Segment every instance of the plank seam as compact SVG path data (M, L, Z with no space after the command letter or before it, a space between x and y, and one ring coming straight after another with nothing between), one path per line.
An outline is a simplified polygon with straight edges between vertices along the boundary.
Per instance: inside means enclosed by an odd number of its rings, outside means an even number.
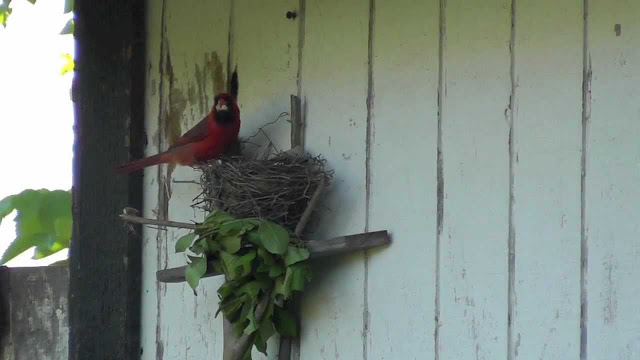
M233 68L232 64L233 62L234 37L235 19L235 0L230 0L229 17L228 41L227 68L227 91L230 90L231 79Z
M587 360L588 310L587 284L588 266L588 241L586 223L586 175L587 153L587 145L588 125L590 117L591 87L591 83L592 73L588 42L588 30L589 0L583 0L583 73L582 96L582 121L581 178L581 236L580 289L580 360Z
M159 99L158 118L158 152L162 151L162 138L164 137L163 114L164 103L165 61L165 57L167 37L166 15L167 7L166 0L163 0L161 14L161 28L159 68L159 84L158 95ZM155 331L156 335L155 344L156 342L155 357L158 360L162 360L164 356L164 346L162 338L162 294L163 288L167 286L158 282L156 285L156 327ZM166 219L168 206L168 201L165 190L165 180L163 174L163 166L159 165L157 169L158 195L158 217L162 219ZM163 234L166 242L166 234L161 231L157 231L156 252L156 261L159 268L162 264Z
M516 162L514 139L514 115L516 104L516 91L517 87L515 53L516 25L516 0L511 0L511 30L509 47L510 55L510 70L511 92L509 100L509 135L508 140L509 162L509 193L508 216L508 282L507 335L507 359L510 360L517 358L518 350L515 346L514 341L514 308L516 300L515 285L515 265L516 251L515 247L516 235L514 220L514 206L515 202L514 183L515 173L514 175L515 160Z
M298 38L298 57L297 82L297 96L302 100L302 81L303 59L303 53L305 41L305 26L306 0L299 0L299 7L298 11L299 15L298 17L299 21ZM304 111L302 112L303 118L303 125L304 123Z
M365 232L369 232L371 189L371 145L375 134L373 129L374 107L374 100L375 96L374 89L374 75L373 71L374 51L375 19L375 0L369 0L368 48L367 100L366 101L367 114L366 125L365 173L366 179L366 188L365 201L366 205L365 218ZM364 250L364 268L363 331L362 335L363 341L363 360L368 360L369 321L370 319L368 297L369 273L369 260L368 251Z
M439 54L438 77L438 94L437 105L438 109L437 118L437 215L436 242L436 258L435 281L435 312L434 320L435 324L434 335L434 356L435 360L439 360L440 356L440 328L441 302L440 298L441 278L441 238L443 226L444 198L444 183L443 164L442 141L443 99L445 94L444 87L445 76L444 70L446 31L446 10L447 0L440 0L439 17Z

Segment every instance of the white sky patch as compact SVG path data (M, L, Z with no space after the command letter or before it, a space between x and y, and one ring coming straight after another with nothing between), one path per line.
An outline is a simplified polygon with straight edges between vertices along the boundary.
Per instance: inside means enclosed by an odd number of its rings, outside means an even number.
M72 35L58 35L72 14L63 14L65 0L38 0L34 6L25 0L13 0L12 4L13 11L4 30L0 24L0 134L0 153L2 159L0 185L0 199L27 189L70 189L72 180L73 110L70 94L72 73L60 74L65 61L61 55L67 53L74 55L74 41ZM31 260L34 250L30 250L9 262L7 266L41 266L67 257L66 250L39 261ZM14 213L5 218L0 227L0 254L4 252L9 243L15 238Z

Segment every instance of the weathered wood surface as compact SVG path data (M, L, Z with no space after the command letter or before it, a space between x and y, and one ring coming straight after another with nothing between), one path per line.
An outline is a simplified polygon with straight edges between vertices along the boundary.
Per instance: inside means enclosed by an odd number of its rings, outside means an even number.
M509 300L513 309L510 346L510 357L579 359L580 350L580 206L581 152L583 11L581 2L569 0L546 0L534 2L516 2L514 52L515 104L513 118L512 151L513 169L513 202L512 225L515 262L511 274L513 281Z
M509 209L509 146L511 83L510 74L511 0L486 0L482 6L471 6L463 0L448 0L445 13L445 28L443 64L445 94L442 98L442 146L444 191L442 232L440 238L440 302L439 359L503 359L508 340L505 326L507 322Z
M365 233L346 236L325 240L305 241L305 245L310 253L310 259L315 259L341 255L363 250L370 249L387 245L391 242L389 237L387 231L376 231L378 232ZM183 266L175 268L160 270L155 274L158 281L168 283L179 283L185 281L184 273L186 266ZM208 271L203 277L210 277L222 274L212 271Z
M290 19L286 17L287 12L297 10L299 0L235 0L234 5L234 13L232 41L233 51L233 64L238 66L238 70L241 75L241 94L239 102L242 114L242 135L254 135L260 127L277 119L280 113L291 111L290 94L297 94L296 76L298 69L298 19ZM290 148L291 124L287 121L289 117L285 116L276 123L263 128L269 139L262 134L250 139L252 143L260 145L260 149L248 144L246 151L263 151L270 139L278 150L286 150ZM262 357L259 352L254 351L257 360Z
M304 46L302 53L301 85L305 111L305 149L314 154L321 154L327 161L327 166L335 170L333 185L326 195L316 237L322 239L366 231L366 157L367 119L369 0L346 1L336 0L305 0ZM368 315L365 306L365 262L362 253L354 255L320 261L317 266L327 270L315 274L313 286L306 290L301 302L301 321L302 325L300 359L311 359L325 357L338 357L348 359L363 359L363 347L362 336Z
M2 360L68 360L69 331L68 308L69 273L68 266L48 266L44 267L12 268L0 267L0 301L3 305L3 320L0 344L5 349L0 349L0 354L4 355Z
M394 234L394 245L383 252L368 251L365 263L360 255L318 261L322 272L302 301L301 359L342 358L496 358L500 359L549 358L637 358L636 271L640 263L632 218L638 209L634 190L638 185L635 143L637 106L637 18L640 4L626 0L589 2L587 33L594 73L593 102L587 101L587 131L582 130L583 36L583 1L496 1L468 3L454 0L384 2L376 0L325 1L309 0L271 2L219 0L178 5L167 1L150 4L149 117L150 148L157 147L158 135L166 149L166 120L157 110L171 107L168 71L161 77L156 65L170 47L176 85L184 90L183 80L212 77L193 76L194 63L215 49L227 69L226 51L239 67L244 137L289 108L289 95L297 92L302 100L306 150L323 156L336 172L315 237L325 238L386 228ZM170 254L174 242L185 230L146 236L144 281L145 359L214 357L221 355L220 321L208 318L216 309L218 278L203 282L208 297L194 299L188 287L156 284L155 271L183 264L183 259ZM167 198L185 222L202 215L188 208L198 186L172 184L165 169L147 171L146 217L165 216ZM265 128L280 148L288 148L290 126L284 122ZM182 131L202 114L187 101ZM177 169L172 175L183 181L194 178L189 169ZM160 57L161 34L170 43ZM212 95L211 79L201 94ZM161 32L163 3L167 30ZM298 17L288 20L285 13L296 10ZM270 360L278 354L270 341ZM164 89L161 97L158 84L162 77ZM581 193L581 169L586 173ZM443 157L438 170L438 147ZM581 303L586 312L580 320Z
M142 156L145 143L144 127L145 93L144 83L145 69L145 2L136 0L118 0L102 2L77 0L74 7L76 48L73 93L75 121L74 126L75 138L73 164L73 232L69 252L69 360L100 359L130 359L140 356L140 297L142 242L137 234L128 230L116 216L126 206L142 209L143 183L141 174L117 175L114 170L117 165Z
M587 359L620 359L627 360L640 359L640 236L640 113L640 4L636 1L616 1L590 0L588 12L588 49L585 66L587 82L585 145L585 186L584 190L585 224L584 244L586 252L584 291L584 299L587 310L585 322L587 328L585 353Z
M165 149L180 135L193 126L212 109L214 93L226 90L228 70L233 68L228 66L230 21L232 2L225 0L195 1L164 1L148 2L147 25L148 48L147 65L147 90L146 114L148 142L147 153L152 154ZM145 227L143 231L144 266L142 295L143 299L142 360L221 358L223 346L222 317L214 317L218 301L216 292L223 279L212 279L201 284L196 298L188 285L167 288L166 284L157 282L155 276L157 270L184 264L184 258L175 254L173 249L178 238L190 231L179 229L157 230ZM200 185L189 183L174 183L173 179L185 181L198 180L199 174L188 167L170 167L163 165L145 169L145 204L143 217L184 222L201 221L205 212L191 208L192 201L199 193ZM250 83L243 75L242 69L238 69L239 81L239 97L243 98L243 91Z

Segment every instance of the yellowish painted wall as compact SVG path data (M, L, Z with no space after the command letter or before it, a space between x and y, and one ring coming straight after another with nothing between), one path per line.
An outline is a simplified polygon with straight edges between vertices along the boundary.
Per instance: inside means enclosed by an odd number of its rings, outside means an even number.
M638 234L640 167L639 135L640 45L639 3L628 0L579 2L494 0L472 3L459 0L322 0L197 0L148 2L147 128L150 154L163 149L208 112L215 92L222 90L229 70L238 65L243 136L248 136L289 108L290 93L304 98L307 150L323 155L337 173L315 238L386 229L392 233L392 246L315 263L316 279L302 301L301 359L635 359L640 357L640 323L636 312L640 293L640 244ZM185 259L171 251L183 231L145 229L142 333L143 359L216 359L222 356L222 323L215 317L219 279L204 280L196 298L185 284L160 284L155 281L156 270L183 265ZM204 214L189 207L199 186L173 180L195 180L199 174L190 169L161 166L145 170L145 216L184 221L201 219ZM264 129L280 149L289 148L289 124L283 121ZM269 359L277 358L278 338L269 341ZM287 19L287 11L297 11L297 19Z

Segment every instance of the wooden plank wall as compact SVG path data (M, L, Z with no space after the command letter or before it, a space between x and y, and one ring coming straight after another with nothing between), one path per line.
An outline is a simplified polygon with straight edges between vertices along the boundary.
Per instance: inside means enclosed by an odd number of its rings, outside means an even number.
M222 89L230 69L238 66L244 137L289 109L289 94L303 97L306 149L323 155L337 174L316 234L317 238L388 229L394 241L390 247L317 263L314 283L303 299L300 359L566 359L637 358L640 351L640 322L636 310L640 293L640 245L638 231L640 168L638 111L640 4L627 0L546 1L492 0L472 4L459 0L400 1L240 0L192 1L181 3L166 1L149 3L147 105L148 153L164 148L209 111L214 93ZM184 264L184 258L173 254L174 241L185 232L145 229L143 287L143 359L216 358L222 353L222 325L215 317L219 279L206 279L195 298L186 285L155 283L155 270ZM202 218L202 213L189 207L199 188L174 180L193 180L198 175L190 169L161 167L146 170L145 215L184 221ZM279 149L288 148L289 125L283 121L264 128ZM277 357L277 338L269 342L269 360Z

